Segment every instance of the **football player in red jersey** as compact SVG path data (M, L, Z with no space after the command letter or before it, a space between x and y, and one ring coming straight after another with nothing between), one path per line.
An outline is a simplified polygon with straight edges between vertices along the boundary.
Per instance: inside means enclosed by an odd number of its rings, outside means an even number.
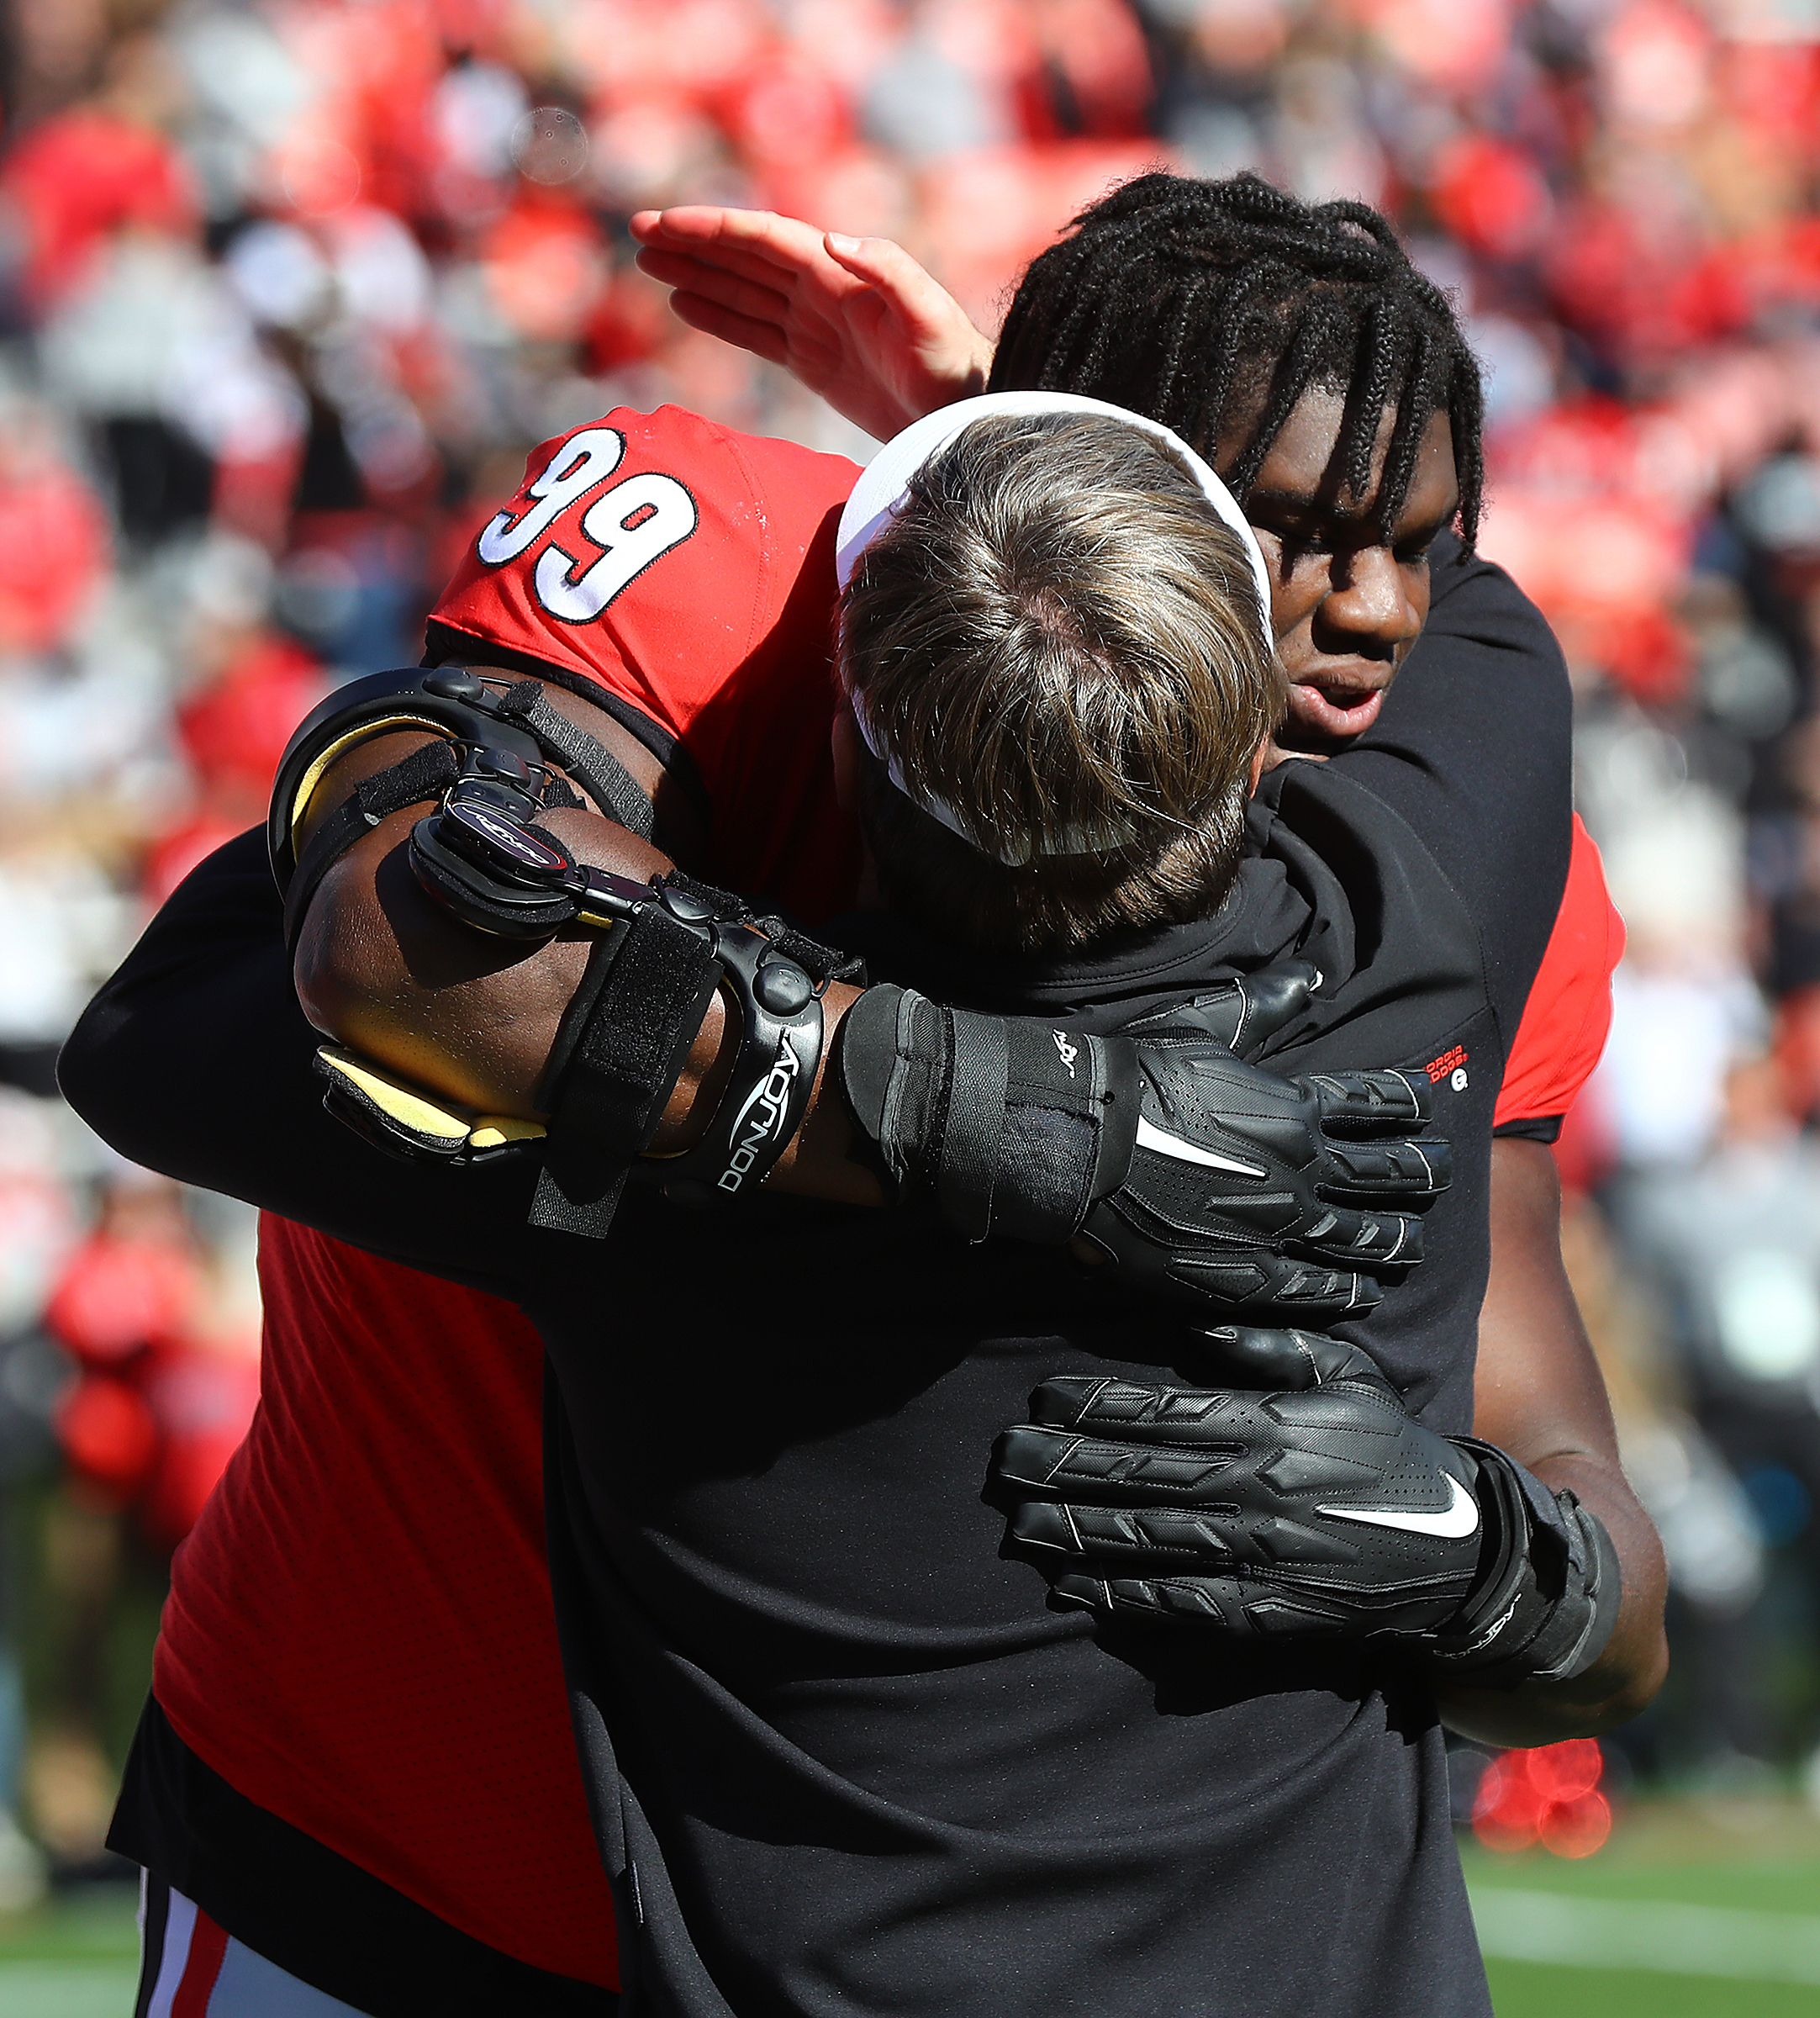
M298 1972L367 2009L417 2008L432 1953L453 1979L484 1964L528 1964L546 1973L509 1980L520 2008L566 2008L566 1978L609 1981L604 1890L592 1863L558 1712L554 1652L541 1583L534 1413L541 1360L521 1322L470 1293L430 1282L304 1230L267 1222L269 1323L266 1416L187 1559L167 1620L155 1694L180 1737L177 1769L140 1788L126 1846L145 1852L182 1893L187 1875L206 1907ZM689 758L705 790L691 863L720 880L766 890L813 920L841 901L852 843L832 799L825 731L832 706L824 625L832 595L816 527L844 495L851 468L771 444L703 431L698 471L687 445L641 431L639 468L670 477L700 499L725 486L725 525L746 540L742 572L718 572L680 595L661 562L641 573L599 621L548 610L535 600L535 564L558 547L585 560L593 546L580 525L593 500L571 497L521 557L489 569L477 552L438 614L432 649L481 663L546 670L617 696L635 726L617 747L680 826L690 818ZM1487 1375L1501 1328L1518 1364L1566 1368L1523 1387L1529 1402L1563 1397L1562 1417L1502 1440L1559 1467L1595 1501L1609 1458L1552 1240L1548 1175L1514 1141L1499 1151L1499 1244L1489 1297ZM1552 676L1539 625L1525 637L1478 635L1469 605L1491 571L1451 570L1429 641L1405 675L1414 695L1425 663L1453 674L1453 703L1432 682L1420 699L1454 705L1463 695L1500 721L1513 676L1547 686ZM1385 621L1341 581L1319 599L1318 660L1356 674L1348 626L1401 633L1367 652L1379 674L1395 669L1420 628L1421 611L1405 601ZM143 968L109 993L72 1054L73 1091L105 1033L124 1064L145 1001ZM141 1081L137 1119L96 1117L149 1160L158 1160L156 1090ZM572 472L547 444L503 535ZM282 975L268 894L245 1006ZM1528 1114L1544 1126L1571 1098L1575 1066L1533 1086ZM193 1849L179 1862L154 1833L150 1812L179 1817ZM771 705L747 716L739 703L753 666L779 680ZM192 892L192 923L214 904L217 923L252 889ZM311 1371L330 1352L351 1381L332 1396ZM1604 970L1580 971L1585 1013L1596 1025ZM776 495L801 493L804 507L788 526L777 515ZM1344 681L1313 687L1326 708L1341 710ZM784 557L794 537L810 563L794 579ZM462 1338L486 1334L491 1355L462 1352ZM385 1473L361 1461L366 1450L387 1452Z

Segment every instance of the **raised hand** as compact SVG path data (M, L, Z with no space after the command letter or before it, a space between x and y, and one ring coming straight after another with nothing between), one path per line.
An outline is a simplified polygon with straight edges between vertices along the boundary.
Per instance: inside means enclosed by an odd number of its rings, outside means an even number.
M638 213L630 220L641 270L674 290L671 307L688 325L783 366L841 414L878 439L888 439L928 412L984 389L993 349L954 299L902 249L889 240L847 238L773 213L701 205Z

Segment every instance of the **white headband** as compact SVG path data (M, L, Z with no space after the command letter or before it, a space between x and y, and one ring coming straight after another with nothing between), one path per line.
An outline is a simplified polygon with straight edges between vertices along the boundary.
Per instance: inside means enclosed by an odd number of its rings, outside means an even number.
M840 587L847 588L863 552L889 525L907 501L910 483L917 473L975 422L1002 415L1085 415L1110 418L1133 427L1161 443L1192 477L1221 520L1239 536L1250 564L1259 601L1265 647L1269 648L1270 580L1255 536L1230 492L1210 466L1173 431L1146 416L1101 400L1068 393L1027 391L988 394L952 404L916 421L888 442L863 472L842 513L837 534L836 568ZM894 785L931 817L973 846L1010 866L1021 866L1032 859L1039 850L985 848L938 795L911 788L859 705L852 709L863 742L886 769ZM1051 853L1075 853L1126 844L1136 830L1070 828Z

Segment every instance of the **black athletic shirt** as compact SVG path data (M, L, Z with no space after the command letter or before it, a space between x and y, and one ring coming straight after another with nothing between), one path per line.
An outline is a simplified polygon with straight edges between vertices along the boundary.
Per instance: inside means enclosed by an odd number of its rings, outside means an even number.
M523 1230L524 1180L504 1172L412 1181L319 1124L301 1056L251 1043L234 1009L261 992L215 936L215 976L179 1041L215 1073L260 1072L260 1109L135 1086L108 1127L106 1043L77 1061L77 1099L122 1147L383 1253L517 1297L541 1328L561 1381L550 1445L552 1565L586 1775L620 1904L630 2010L684 2013L1159 2013L1480 2014L1487 2008L1448 1823L1439 1736L1421 1676L1374 1653L1240 1656L1203 1640L1111 1630L1044 1610L1035 1572L996 1556L1000 1522L979 1499L989 1443L1042 1376L1074 1369L1190 1374L1175 1329L1073 1281L1051 1256L969 1249L894 1217L767 1201L739 1218L685 1215L635 1197L607 1247L586 1252ZM1437 588L1476 580L1475 647L1407 668L1370 737L1331 767L1285 766L1241 896L1207 926L1154 935L1065 969L948 968L940 949L868 927L880 963L935 988L971 971L973 998L1102 1027L1265 955L1319 945L1327 1003L1280 1063L1438 1065L1438 1123L1455 1142L1457 1184L1430 1222L1430 1261L1358 1332L1435 1427L1468 1426L1475 1316L1484 1285L1490 1119L1504 1057L1560 896L1567 848L1566 688L1533 612L1494 571L1466 567ZM251 852L235 843L135 956L115 1010L156 1022L193 974L200 942L253 901Z
M560 1398L546 1461L553 1585L597 1817L619 1892L626 2008L701 2018L865 2018L882 2010L952 2018L1321 2013L1325 2018L1463 2018L1489 2008L1448 1823L1444 1751L1421 1669L1379 1648L1253 1652L1194 1632L1107 1627L1039 1608L1036 1572L997 1555L1001 1519L981 1498L985 1450L1040 1380L1057 1371L1193 1378L1195 1363L1182 1327L1058 1267L1053 1255L966 1244L904 1216L765 1202L736 1218L689 1219L641 1195L600 1257L616 1288L604 1312L595 1271L572 1264L520 1292L551 1355ZM952 964L911 933L869 921L862 941L881 969L968 1001L1094 1031L1285 956L1309 956L1327 977L1313 1012L1272 1056L1284 1069L1454 1060L1437 1083L1437 1127L1455 1144L1456 1181L1430 1218L1427 1263L1346 1334L1368 1347L1426 1420L1444 1431L1469 1428L1477 1316L1485 1286L1490 1120L1503 1060L1500 1018L1471 917L1411 829L1343 772L1292 764L1274 775L1253 808L1259 849L1221 916L1058 965Z

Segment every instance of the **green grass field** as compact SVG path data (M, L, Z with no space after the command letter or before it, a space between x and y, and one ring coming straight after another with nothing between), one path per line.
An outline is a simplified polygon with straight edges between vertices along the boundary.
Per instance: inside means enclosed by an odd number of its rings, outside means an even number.
M1509 1858L1469 1849L1465 1858L1498 2018L1820 2018L1820 1822L1803 1809L1768 1803L1723 1806L1641 1805L1629 1812L1604 1850L1583 1862L1568 1862L1538 1851Z
M1701 1808L1650 1804L1632 1809L1607 1846L1591 1860L1569 1863L1538 1851L1508 1858L1469 1849L1465 1862L1485 1946L1497 2018L1820 2018L1820 1820L1796 1808L1764 1804ZM129 1887L93 1888L0 1924L0 2018L128 2018L135 1983L135 1900Z
M129 2018L137 1981L136 1893L129 1884L91 1887L26 1915L0 1918L0 2018Z

